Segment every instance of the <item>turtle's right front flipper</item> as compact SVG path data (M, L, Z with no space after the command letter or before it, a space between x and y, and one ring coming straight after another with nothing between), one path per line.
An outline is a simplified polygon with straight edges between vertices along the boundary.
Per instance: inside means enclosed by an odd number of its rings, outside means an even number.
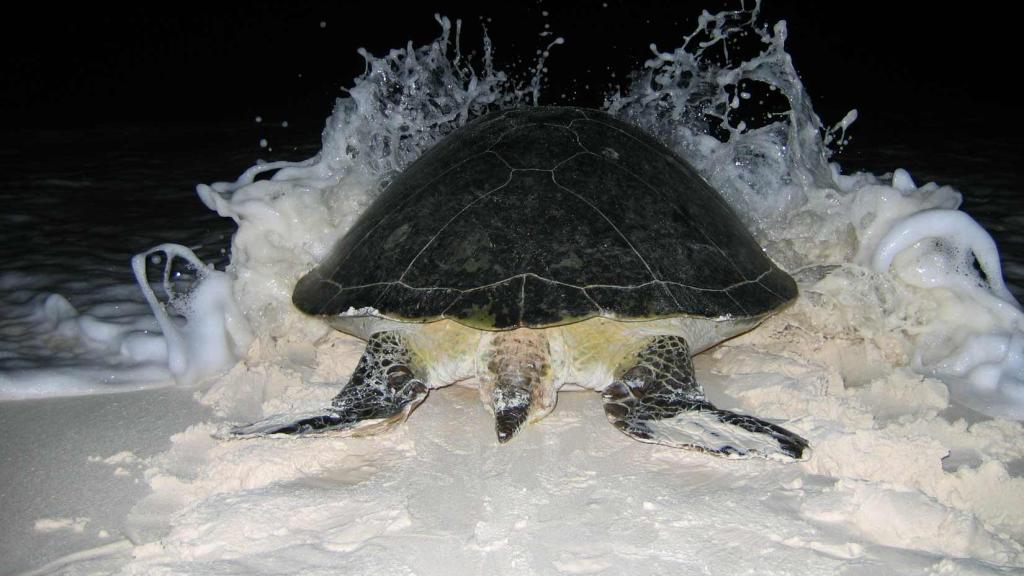
M331 407L322 411L300 415L277 415L259 422L233 428L230 433L235 437L261 436L271 434L304 434L338 430L350 433L369 434L384 430L404 420L428 396L427 386L412 373L413 358L401 335L395 332L378 332L369 339L365 350L349 382L332 401Z
M706 400L702 387L696 382L686 340L677 336L655 336L635 358L635 364L623 372L616 381L603 390L606 414L611 422L624 433L640 441L696 450L731 458L755 456L786 460L806 458L809 453L808 442L801 437L779 426L754 417L719 409Z

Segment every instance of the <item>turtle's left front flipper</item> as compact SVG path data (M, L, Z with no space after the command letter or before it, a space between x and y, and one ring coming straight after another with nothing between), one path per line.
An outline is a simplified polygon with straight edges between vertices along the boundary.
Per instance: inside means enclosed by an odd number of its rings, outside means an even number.
M695 379L687 343L683 338L675 336L656 336L637 354L634 365L625 370L612 384L602 391L607 417L619 430L640 441L697 450L725 457L740 458L759 456L776 459L804 459L810 453L807 441L786 429L757 418L719 409L706 400L702 387Z
M370 434L385 430L402 421L426 398L429 389L412 373L413 356L401 335L395 332L378 332L369 339L365 350L350 380L333 400L330 409L299 415L277 415L259 422L233 428L229 434L234 437L247 437L274 434L305 434L338 430L355 434Z

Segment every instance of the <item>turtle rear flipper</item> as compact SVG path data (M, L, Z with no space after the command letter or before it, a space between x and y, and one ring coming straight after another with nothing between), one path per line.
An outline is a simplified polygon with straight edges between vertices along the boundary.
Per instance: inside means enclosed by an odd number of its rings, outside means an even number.
M602 392L607 417L619 430L640 441L696 450L724 457L739 458L758 456L775 459L805 459L810 452L807 441L786 429L757 418L719 409L706 400L702 388L695 380L688 347L684 339L676 336L659 336L651 339L647 346L636 356L636 363Z
M236 437L262 436L272 434L293 434L298 435L331 431L342 431L349 434L371 434L385 430L402 421L426 398L428 391L423 382L415 377L410 367L412 356L400 335L394 332L379 332L370 337L364 352L349 382L333 400L330 408L300 415L276 415L262 421L232 428L229 435Z

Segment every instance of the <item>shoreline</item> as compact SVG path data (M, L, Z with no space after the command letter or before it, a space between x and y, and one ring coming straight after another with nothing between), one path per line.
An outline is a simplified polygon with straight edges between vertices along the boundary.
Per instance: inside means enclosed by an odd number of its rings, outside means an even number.
M166 451L172 444L171 436L191 425L213 419L212 410L194 400L195 389L165 388L123 393L0 402L0 504L5 522L0 540L0 574L15 574L39 569L53 561L124 539L123 522L134 505L152 491L144 478L145 459Z

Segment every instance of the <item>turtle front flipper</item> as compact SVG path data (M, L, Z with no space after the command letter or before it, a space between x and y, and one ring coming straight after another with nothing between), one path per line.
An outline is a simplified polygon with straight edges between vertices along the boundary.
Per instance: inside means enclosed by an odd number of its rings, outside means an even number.
M230 435L237 437L261 436L271 434L304 434L336 430L362 434L370 434L385 430L402 421L426 398L428 391L423 382L414 375L412 370L413 356L398 332L378 332L369 339L365 350L349 382L332 401L331 407L322 411L298 415L277 415L259 422L233 428Z
M627 369L610 385L602 391L607 417L619 430L640 441L696 450L731 458L758 456L776 459L803 459L810 453L807 441L786 429L757 418L719 409L706 400L702 387L695 379L688 346L683 338L676 336L656 336L636 355L635 364Z

